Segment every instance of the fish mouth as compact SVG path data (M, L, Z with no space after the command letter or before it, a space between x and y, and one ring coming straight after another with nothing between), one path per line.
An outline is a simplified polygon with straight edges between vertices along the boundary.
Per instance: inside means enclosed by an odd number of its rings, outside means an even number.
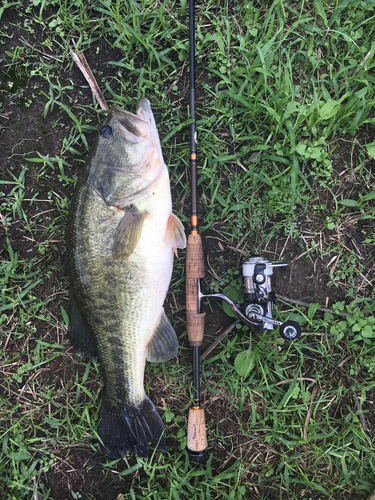
M135 144L144 141L148 142L147 148L149 152L149 159L148 164L145 170L137 173L145 181L146 185L137 191L113 203L114 206L121 209L131 203L134 199L147 194L158 182L164 169L164 162L157 129L150 102L145 98L143 98L137 103L136 114L128 112L117 106L112 107L117 118L121 135L127 140Z
M137 143L143 140L147 140L152 134L152 132L157 132L156 123L152 112L150 103L147 99L143 98L137 104L136 114L131 113L118 106L113 106L113 111L118 121L118 125L120 133L126 140L133 143Z
M127 142L134 143L138 143L148 138L149 132L149 124L140 117L132 113L126 111L117 106L113 106L113 111L118 123L118 129L120 134Z
M149 100L143 97L137 104L136 111L136 115L140 117L143 122L147 122L149 125L149 131L148 138L152 147L160 159L164 158L163 157L159 137L157 128L154 116L151 107Z
M152 112L151 105L148 99L144 98L142 98L137 104L136 111L136 115L140 117L143 121L148 122L151 127L156 129L156 123Z

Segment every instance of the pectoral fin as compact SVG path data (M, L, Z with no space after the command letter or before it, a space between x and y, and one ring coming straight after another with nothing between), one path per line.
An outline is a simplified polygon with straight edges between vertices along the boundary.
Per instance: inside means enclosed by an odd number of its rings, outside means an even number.
M136 207L132 206L131 205L119 223L115 233L112 250L115 258L125 257L126 258L132 254L138 242L142 232L145 217L147 212L143 211L143 212L138 211Z
M163 308L161 319L159 325L154 334L149 344L148 349L147 360L153 362L163 362L168 361L176 356L178 351L178 341L174 330L166 316Z
M176 215L171 214L168 220L167 225L167 239L171 244L171 246L175 249L179 248L182 249L186 247L186 236L183 225Z

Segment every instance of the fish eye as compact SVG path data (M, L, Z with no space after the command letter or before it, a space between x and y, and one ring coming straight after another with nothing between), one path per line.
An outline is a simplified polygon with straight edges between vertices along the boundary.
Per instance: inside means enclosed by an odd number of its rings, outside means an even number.
M111 127L110 126L106 126L101 129L101 135L106 138L108 138L112 136L113 135L113 131Z

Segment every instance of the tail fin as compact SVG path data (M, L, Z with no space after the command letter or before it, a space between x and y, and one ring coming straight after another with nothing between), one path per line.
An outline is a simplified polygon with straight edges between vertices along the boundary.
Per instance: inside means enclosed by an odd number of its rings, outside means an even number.
M159 449L163 452L168 452L164 436L164 427L163 422L152 401L146 395L145 398L139 406L129 406L118 412L111 412L103 399L99 415L98 434L103 444L101 447L104 453L110 458L115 459L125 457L128 453L143 457L147 457L149 452L148 437L153 447Z

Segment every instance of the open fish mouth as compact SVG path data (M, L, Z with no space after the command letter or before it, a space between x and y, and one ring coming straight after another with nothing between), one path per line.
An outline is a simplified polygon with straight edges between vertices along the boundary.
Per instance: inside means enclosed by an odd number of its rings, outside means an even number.
M118 121L118 126L119 132L124 139L128 142L133 143L138 143L144 140L147 140L149 135L150 129L149 123L141 118L141 117L135 114L125 111L118 106L114 106L113 109L115 115Z
M143 121L148 123L149 127L149 133L148 138L152 147L153 147L157 155L161 160L163 157L159 137L157 128L154 116L152 111L150 102L146 98L142 98L137 104L136 113Z
M147 140L148 160L146 169L142 172L138 172L138 175L144 179L145 185L129 195L118 200L113 205L120 209L132 202L137 198L144 195L151 190L158 183L164 167L164 163L157 127L150 103L147 98L143 98L137 102L136 114L130 113L119 107L115 106L114 111L118 121L120 133L127 140L133 143L139 143Z
M147 99L143 98L137 103L136 114L144 121L156 129L156 125L154 117L152 111L150 103Z
M119 130L124 139L132 143L137 143L143 140L148 140L157 130L156 125L149 101L146 99L141 99L137 106L136 114L131 113L118 106L113 106L113 110L118 122Z

